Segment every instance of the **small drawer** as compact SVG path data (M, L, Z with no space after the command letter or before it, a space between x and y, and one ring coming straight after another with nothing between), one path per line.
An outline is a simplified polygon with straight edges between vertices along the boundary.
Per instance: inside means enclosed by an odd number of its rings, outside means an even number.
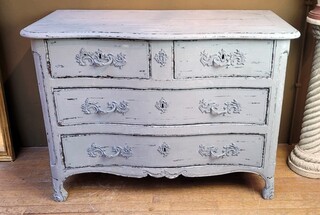
M140 78L149 79L149 52L148 43L144 41L111 40L96 39L61 39L57 40L49 40L47 41L52 78L64 78L68 77L72 78L83 77L103 77L126 78Z
M63 135L61 138L65 164L66 168L74 168L104 166L111 166L115 165L120 166L149 167L178 167L204 165L241 165L258 167L262 166L265 139L263 135L248 134L216 135L186 136L173 137L145 136L137 136L102 134L85 134L83 135Z
M178 41L174 43L175 55L175 79L196 78L225 77L258 77L267 78L271 77L273 48L273 41L269 40L207 40L203 41Z
M124 124L147 125L176 125L199 124L224 123L259 124L266 124L269 89L265 88L252 89L236 88L222 88L202 89L180 90L146 90L130 89L108 88L75 88L71 89L54 89L54 98L57 114L58 125L62 126L92 124Z

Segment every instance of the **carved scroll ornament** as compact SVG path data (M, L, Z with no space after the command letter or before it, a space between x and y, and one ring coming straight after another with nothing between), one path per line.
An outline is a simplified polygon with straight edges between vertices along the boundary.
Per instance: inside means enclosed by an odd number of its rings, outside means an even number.
M243 149L241 149L233 143L230 144L223 147L220 154L219 155L219 150L217 147L213 146L206 147L203 145L199 145L199 154L204 157L221 158L233 156L238 156L242 150Z
M240 52L237 48L235 52L228 53L223 49L217 53L212 55L209 55L204 49L204 51L200 53L200 62L201 62L203 66L214 67L223 67L228 68L231 66L235 66L244 65L245 61L245 58L244 53Z
M91 157L100 157L113 158L118 156L128 158L132 156L132 151L131 147L127 146L122 147L118 146L112 146L111 150L112 151L108 153L106 149L108 147L105 147L99 146L94 143L92 143L90 147L87 150L88 156Z
M86 99L84 104L81 105L82 112L86 114L105 114L114 112L122 114L124 114L129 111L128 104L126 101L116 102L117 101L108 102L106 105L106 106L105 110L102 109L100 105L96 102L89 102L89 99Z
M89 52L82 48L79 53L75 57L77 63L81 66L85 66L87 65L96 67L109 66L113 66L120 69L125 65L126 65L126 58L124 54L120 53L116 55L114 55L110 53L103 53L99 48L97 51L93 52Z
M234 98L233 100L229 102L225 102L220 110L219 111L219 107L220 105L214 102L208 102L203 99L199 101L199 110L203 113L209 113L213 115L218 115L235 114L239 114L241 111L241 106L239 102L237 102Z
M159 170L154 171L156 170L148 171L150 170L145 170L143 171L144 173L153 177L159 178L162 177L170 178L171 179L176 178L181 175L183 175L188 172L185 170L180 170L178 169L170 170L171 171L164 169L165 170L161 169L157 169Z

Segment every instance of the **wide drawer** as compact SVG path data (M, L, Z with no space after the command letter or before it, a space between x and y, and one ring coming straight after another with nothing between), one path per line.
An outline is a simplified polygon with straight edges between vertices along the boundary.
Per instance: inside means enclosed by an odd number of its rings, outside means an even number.
M174 43L175 55L175 78L179 79L190 78L223 77L259 77L266 78L271 77L272 65L273 41L269 40L207 40L203 41L178 41Z
M149 78L149 52L148 43L144 41L114 40L83 39L61 39L57 40L47 40L51 70L51 74L53 78L73 77L104 77L127 78Z
M240 165L262 167L264 144L265 140L263 135L247 134L217 135L188 136L172 137L146 136L135 136L102 134L86 134L84 135L66 135L61 138L64 156L64 160L66 168L73 168L93 166L111 166L115 165L122 166L157 167L176 167L202 165Z
M59 126L90 124L113 124L117 123L122 124L151 125L177 125L211 123L232 123L255 124L266 124L267 116L267 110L269 89L265 88L252 89L234 88L223 88L180 90L148 90L105 88L75 88L71 89L53 89L57 118Z

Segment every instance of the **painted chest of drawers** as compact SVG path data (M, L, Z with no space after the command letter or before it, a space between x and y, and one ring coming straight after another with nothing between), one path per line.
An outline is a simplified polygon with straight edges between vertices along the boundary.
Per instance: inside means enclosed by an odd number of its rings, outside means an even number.
M85 172L102 172L131 177L143 177L147 176L175 178L180 175L191 177L208 176L242 171L260 174L266 182L262 194L265 199L273 198L275 161L287 58L289 51L290 39L299 37L299 32L286 23L270 11L98 11L56 11L21 31L21 35L32 39L32 48L36 69L48 141L55 201L66 201L67 193L63 186L63 182L68 176Z

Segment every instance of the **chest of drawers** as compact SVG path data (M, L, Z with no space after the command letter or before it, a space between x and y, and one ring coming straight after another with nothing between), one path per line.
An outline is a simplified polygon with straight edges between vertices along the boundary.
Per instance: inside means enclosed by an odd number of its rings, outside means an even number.
M67 193L63 186L64 180L71 175L87 172L102 172L131 177L143 177L148 176L174 178L180 175L191 177L208 176L242 171L260 174L266 182L262 194L265 199L273 198L275 161L286 66L290 40L299 36L299 32L286 23L270 11L98 11L63 11L55 12L22 30L21 35L32 39L32 46L45 122L49 149L55 201L66 201Z

